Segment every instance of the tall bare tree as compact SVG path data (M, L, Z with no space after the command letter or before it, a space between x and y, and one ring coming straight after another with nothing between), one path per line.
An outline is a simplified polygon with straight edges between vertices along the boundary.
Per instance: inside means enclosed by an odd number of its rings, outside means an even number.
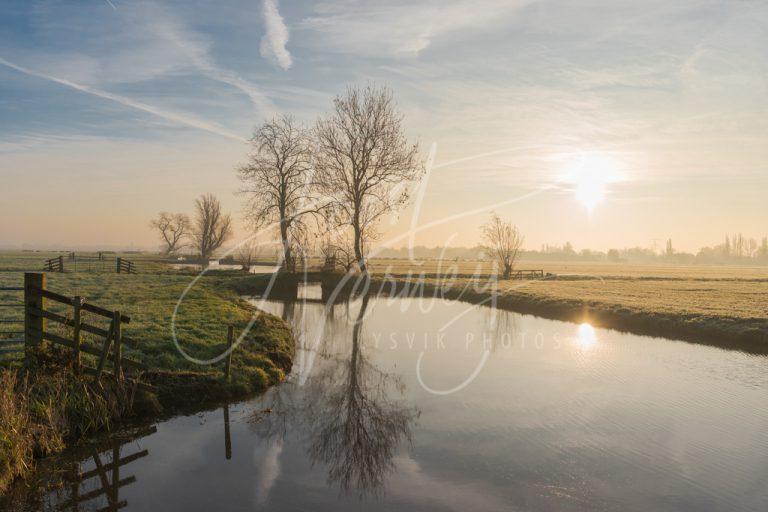
M232 236L231 218L230 214L222 214L220 201L212 194L208 193L201 196L195 201L196 215L192 233L200 257L205 263L217 249Z
M489 222L481 227L482 231L485 250L495 259L503 270L503 278L508 279L510 276L518 257L519 251L523 241L523 238L516 227L509 222L503 221L497 214L493 213Z
M251 140L252 151L248 163L238 168L238 175L244 185L240 192L247 195L247 218L255 228L274 223L278 224L283 253L283 268L292 270L293 264L292 246L295 244L296 232L307 228L300 218L314 209L310 207L311 155L309 138L306 130L296 124L291 116L281 116L268 121L256 130Z
M181 248L181 244L184 238L188 236L190 228L190 221L188 216L182 213L176 213L162 212L157 215L159 216L150 222L150 226L158 231L164 243L163 253L169 255L174 253Z
M362 272L367 274L366 257L366 242L375 231L376 223L383 215L395 211L408 200L408 184L421 176L423 169L418 157L418 145L408 143L402 127L402 117L397 110L391 90L370 85L363 88L349 87L345 95L335 98L333 111L326 117L319 120L315 128L315 148L316 182L320 191L330 199L329 206L332 222L338 226L350 225L354 236L354 255Z

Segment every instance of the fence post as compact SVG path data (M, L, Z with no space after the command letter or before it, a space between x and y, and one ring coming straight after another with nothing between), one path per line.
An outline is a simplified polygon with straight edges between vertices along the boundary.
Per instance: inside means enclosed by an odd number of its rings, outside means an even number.
M63 255L61 255L57 258L59 258L59 272L64 272L64 262Z
M119 311L113 311L113 323L114 329L113 333L114 347L114 360L113 365L115 378L118 380L122 378L122 366L121 368L122 350L121 315Z
M45 305L45 299L39 291L45 289L46 285L46 277L44 273L24 273L24 302L25 348L28 356L30 349L38 347L42 341L42 335L45 330L45 326L46 322L43 316L31 311L32 307L43 312Z
M231 367L232 353L232 349L234 333L234 329L232 325L228 326L227 341L227 347L228 353L226 357L225 368L225 377L228 382L230 379Z
M121 259L122 258L118 257L116 259L116 273L121 273Z
M81 342L81 309L85 299L81 296L75 296L72 301L73 305L73 342L75 353L75 365L76 369L80 370L81 360L80 348Z

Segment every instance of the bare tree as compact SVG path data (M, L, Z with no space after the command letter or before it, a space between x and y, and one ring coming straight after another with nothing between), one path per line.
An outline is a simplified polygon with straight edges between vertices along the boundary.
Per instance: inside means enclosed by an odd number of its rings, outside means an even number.
M182 213L177 213L161 212L158 216L150 222L150 226L158 231L164 243L163 253L167 255L172 254L181 248L181 241L188 235L190 228L190 221L188 216Z
M292 246L296 245L297 231L305 230L301 217L310 212L311 150L306 130L298 126L291 116L282 116L267 122L256 130L251 140L253 150L246 165L241 166L238 170L239 177L244 185L240 192L247 195L247 218L255 228L274 223L278 224L283 253L283 269L293 270Z
M194 240L201 259L205 262L212 256L214 252L222 246L232 235L231 218L229 214L222 214L219 200L212 194L208 193L201 196L195 201L196 212L196 216L192 234Z
M258 244L251 240L241 244L237 251L237 259L244 271L248 272L258 258L259 250Z
M483 240L485 243L485 249L498 263L503 270L503 278L508 279L510 276L516 262L523 239L517 228L510 223L502 220L497 214L493 213L490 221L482 227Z
M391 90L370 85L364 88L349 87L345 95L334 100L334 109L330 115L318 121L315 128L316 182L320 191L330 199L328 216L332 224L339 226L350 225L354 236L353 245L354 255L362 272L367 273L365 245L375 231L376 223L383 215L395 211L408 200L407 185L421 176L423 168L418 158L418 145L408 143L401 126L402 116L398 113Z

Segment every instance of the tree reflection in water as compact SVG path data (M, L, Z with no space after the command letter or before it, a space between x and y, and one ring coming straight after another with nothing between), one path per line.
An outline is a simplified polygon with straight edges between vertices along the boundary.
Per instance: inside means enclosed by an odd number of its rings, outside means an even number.
M271 405L272 412L254 424L260 433L268 437L284 436L288 428L300 430L302 436L307 443L307 452L312 462L325 465L328 469L328 485L338 485L343 493L356 493L362 496L383 494L386 477L394 469L393 456L401 442L410 440L411 428L420 411L392 397L402 396L404 388L399 379L370 363L363 347L363 321L369 305L369 298L364 296L353 324L350 356L332 355L323 350L324 363L301 387L294 382L280 386L272 396Z

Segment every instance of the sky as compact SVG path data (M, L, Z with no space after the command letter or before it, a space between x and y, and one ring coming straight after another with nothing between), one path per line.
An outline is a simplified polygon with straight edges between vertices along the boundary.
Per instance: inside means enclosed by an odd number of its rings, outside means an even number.
M409 139L419 142L424 161L433 150L434 159L417 203L382 224L381 244L398 247L410 240L405 231L419 226L413 240L420 245L475 245L491 209L519 226L528 249L569 241L577 248L601 249L659 245L669 237L680 250L720 243L729 232L758 238L768 233L768 4L764 1L637 1L429 0L420 2L357 0L303 2L270 0L172 1L98 0L3 0L0 17L0 247L72 248L87 247L156 248L158 240L147 224L161 210L191 212L195 196L213 191L236 220L236 238L247 236L235 168L245 161L253 128L276 114L289 113L309 125L330 109L333 97L350 85L385 84L394 90Z

